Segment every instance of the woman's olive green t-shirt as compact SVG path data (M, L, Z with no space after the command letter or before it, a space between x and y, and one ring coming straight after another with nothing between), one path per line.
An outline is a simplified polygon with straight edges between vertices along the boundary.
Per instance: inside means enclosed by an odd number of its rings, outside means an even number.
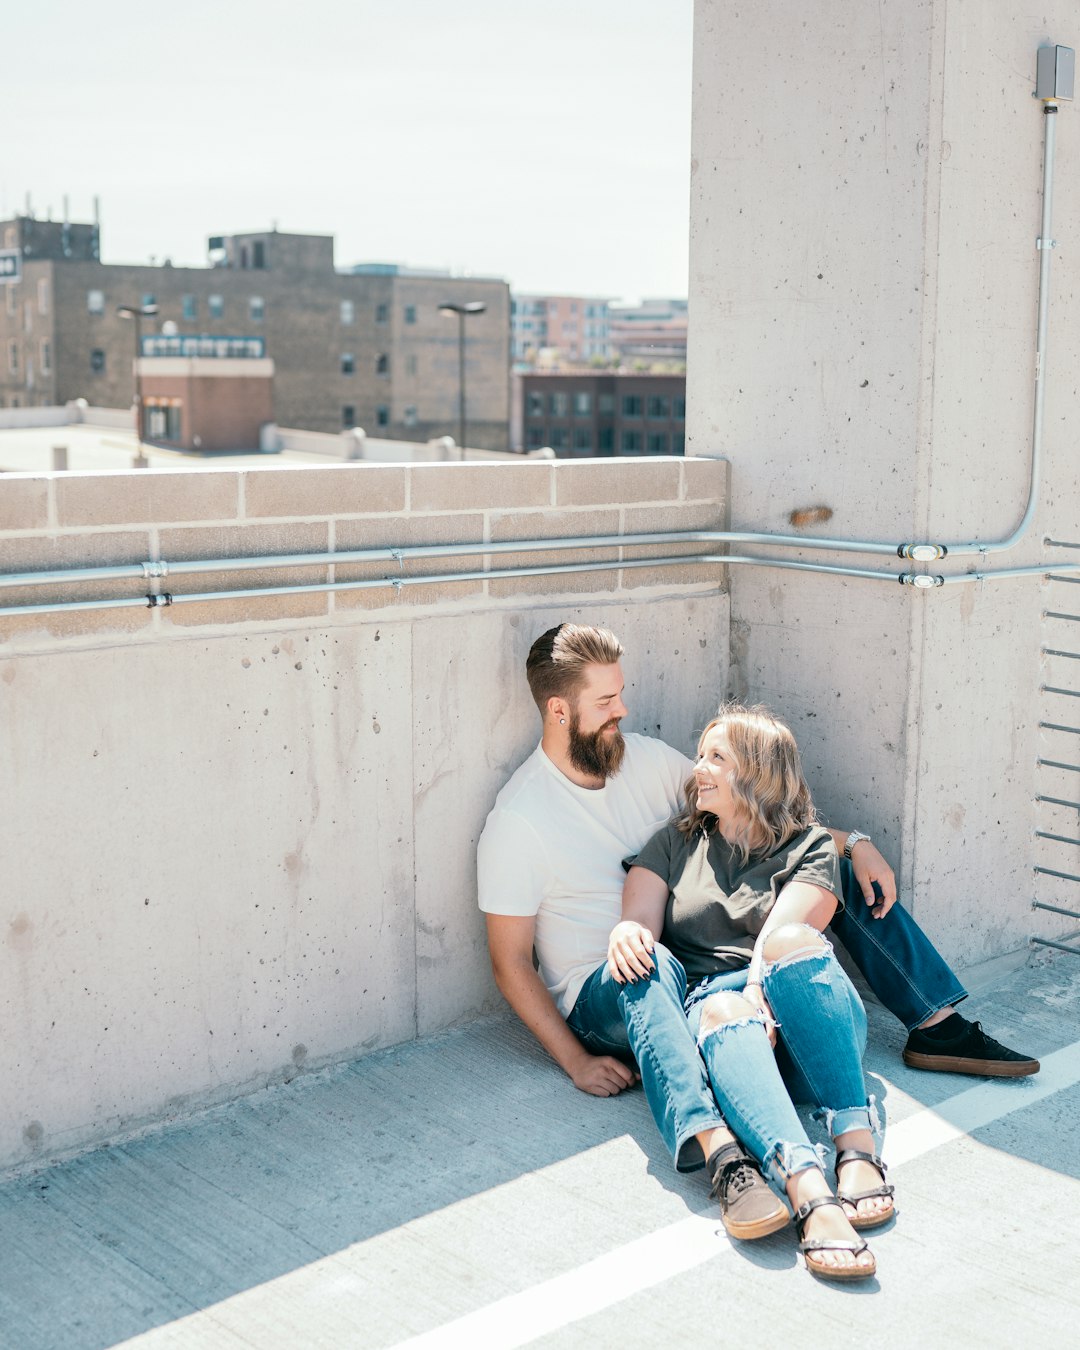
M843 905L838 855L831 835L821 826L811 826L765 856L753 856L744 864L738 851L716 830L707 836L702 828L688 838L671 823L655 834L637 855L624 864L645 867L665 881L669 889L662 940L685 967L690 985L710 975L747 966L757 937L783 886L792 879L817 885L833 893Z

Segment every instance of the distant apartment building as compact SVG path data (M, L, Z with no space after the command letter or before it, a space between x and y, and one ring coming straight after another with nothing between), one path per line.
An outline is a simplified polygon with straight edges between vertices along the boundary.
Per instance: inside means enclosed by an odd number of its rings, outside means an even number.
M650 299L633 306L611 306L609 313L610 342L623 363L638 361L662 362L666 361L685 362L687 349L688 303L685 299Z
M418 441L458 432L459 330L455 316L439 312L443 303L481 302L486 308L465 321L468 441L477 448L506 449L509 423L510 299L507 283L496 279L464 279L377 263L344 271L335 268L333 237L268 231L211 238L208 268L101 263L98 226L18 218L0 223L0 248L20 251L22 279L0 289L0 407L46 406L84 397L92 405L129 406L133 397L134 325L117 314L118 306L157 306L157 315L143 322L143 336L158 334L165 323L180 336L259 336L274 367L274 416L279 424L330 432L361 425L371 436Z
M685 376L623 372L585 373L515 373L511 448L528 450L549 447L560 457L591 457L621 455L682 455L685 451Z
M602 298L526 295L513 295L511 306L512 353L515 364L533 364L544 355L561 362L586 364L594 359L609 360L613 355L609 335L608 301Z

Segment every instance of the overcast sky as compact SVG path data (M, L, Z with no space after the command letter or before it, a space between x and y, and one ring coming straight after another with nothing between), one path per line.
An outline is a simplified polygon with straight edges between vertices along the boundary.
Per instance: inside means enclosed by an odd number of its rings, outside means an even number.
M309 0L302 6L270 0L190 0L168 8L136 0L55 0L20 7L5 18L5 148L0 160L0 209L5 217L23 211L28 192L36 215L60 218L65 193L73 220L91 220L94 195L100 197L104 261L205 263L207 235L265 228L336 235L336 262L390 261L507 278L516 290L636 297L686 294L692 0Z

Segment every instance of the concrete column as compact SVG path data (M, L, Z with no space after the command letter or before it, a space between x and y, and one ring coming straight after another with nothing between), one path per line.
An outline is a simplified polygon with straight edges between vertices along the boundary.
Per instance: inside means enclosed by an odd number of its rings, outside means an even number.
M1080 47L1080 17L1070 0L1051 0L1037 15L974 0L845 0L810 8L790 0L696 0L687 453L726 455L732 462L731 528L894 541L997 539L1010 533L1024 511L1030 459L1043 132L1042 106L1033 97L1037 48L1048 43ZM898 870L904 897L952 960L966 965L1022 946L1032 928L1034 799L1039 774L1041 623L1053 583L1016 579L918 592L895 584L732 567L733 692L765 700L792 721L823 818L871 833ZM1080 473L1067 425L1080 355L1080 311L1075 310L1080 107L1063 102L1058 121L1053 265L1043 494L1037 518L1022 545L985 565L1014 566L1068 555L1044 545L1044 537L1080 539ZM761 548L763 554L902 571L898 558ZM974 560L956 558L935 570L970 571Z

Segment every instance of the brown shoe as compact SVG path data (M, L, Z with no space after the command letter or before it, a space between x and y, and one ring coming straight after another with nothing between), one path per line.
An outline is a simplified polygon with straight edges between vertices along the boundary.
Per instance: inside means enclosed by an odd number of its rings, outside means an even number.
M719 1201L723 1225L731 1238L751 1240L766 1236L786 1226L790 1218L788 1209L767 1184L758 1165L736 1142L722 1146L708 1158L707 1167L711 1181L711 1194Z

